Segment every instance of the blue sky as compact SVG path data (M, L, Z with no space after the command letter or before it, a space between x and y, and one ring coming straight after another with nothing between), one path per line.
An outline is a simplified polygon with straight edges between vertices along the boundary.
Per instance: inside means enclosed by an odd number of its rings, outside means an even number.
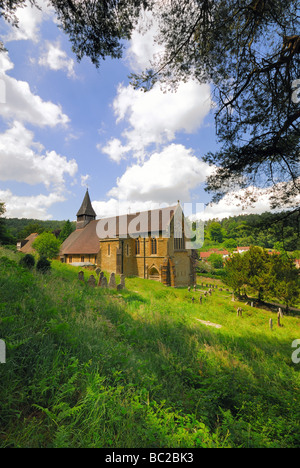
M158 84L148 93L131 89L127 75L143 68L153 53L159 53L158 46L152 46L153 30L149 29L145 36L135 33L125 52L122 60L105 60L97 70L87 57L78 64L66 35L58 28L54 12L41 1L42 11L29 7L19 11L20 29L13 28L1 21L1 37L9 51L0 56L0 78L5 87L5 99L0 105L0 201L5 201L8 217L47 219L74 219L88 186L93 205L99 217L103 217L177 203L208 203L212 197L204 191L206 178L213 170L201 160L204 154L217 148L209 84L200 86L197 82L180 83L177 92L164 93ZM205 217L222 217L242 213L241 207L228 199L205 209ZM267 198L263 196L251 212L262 212L269 208Z

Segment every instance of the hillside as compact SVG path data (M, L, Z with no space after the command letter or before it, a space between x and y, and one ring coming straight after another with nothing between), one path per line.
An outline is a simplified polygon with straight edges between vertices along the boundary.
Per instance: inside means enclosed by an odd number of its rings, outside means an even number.
M276 326L277 314L231 301L231 295L218 280L207 280L207 284L219 285L200 305L199 298L208 287L199 284L196 292L185 289L171 289L153 281L134 278L126 278L126 291L94 289L78 281L79 269L53 262L51 273L46 275L24 270L18 265L19 255L0 247L0 338L5 341L7 349L6 364L0 364L1 390L0 447L163 447L280 447L295 448L300 446L300 365L292 362L292 342L299 337L300 317L283 316L281 328ZM243 307L242 317L236 316L239 305ZM274 323L273 331L269 327L270 317ZM92 272L85 271L86 281Z

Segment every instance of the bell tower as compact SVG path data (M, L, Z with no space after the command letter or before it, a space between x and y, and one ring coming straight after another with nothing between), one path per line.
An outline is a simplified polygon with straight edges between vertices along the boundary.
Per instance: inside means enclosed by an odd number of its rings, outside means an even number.
M84 199L80 208L77 214L77 223L76 230L81 229L85 227L89 222L96 219L96 214L92 206L89 194L88 189L87 190Z

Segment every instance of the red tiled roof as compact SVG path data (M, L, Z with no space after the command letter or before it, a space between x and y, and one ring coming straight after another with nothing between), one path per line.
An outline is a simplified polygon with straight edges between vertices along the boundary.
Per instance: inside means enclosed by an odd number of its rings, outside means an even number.
M209 258L212 254L225 255L229 255L229 252L225 250L220 251L216 249L211 249L210 251L206 252L200 252L200 258Z

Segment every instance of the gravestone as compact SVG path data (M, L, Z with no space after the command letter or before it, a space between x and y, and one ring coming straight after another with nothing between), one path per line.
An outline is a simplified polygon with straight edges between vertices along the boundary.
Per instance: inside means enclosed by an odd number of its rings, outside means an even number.
M101 283L104 277L104 273L102 272L101 271L99 278L97 286L100 287L101 285Z
M95 271L96 275L99 276L101 272L101 270L98 266Z
M242 316L242 309L240 306L237 310L237 316Z
M202 296L200 296L199 299L200 304L202 304Z
M123 287L124 289L125 287L125 276L126 275L122 274L120 276L120 283Z
M89 286L94 288L96 285L96 280L94 276L92 275L91 275L88 280L88 284Z
M107 279L104 275L101 282L101 288L107 289L106 288L108 287L107 280Z
M84 272L82 271L81 270L78 274L78 280L80 281L84 281Z
M111 273L109 282L108 287L111 289L116 289L117 285L116 284L115 273Z
M271 317L269 321L269 326L272 331L273 328L273 321Z
M117 290L119 291L124 289L124 287L121 283L117 285Z

